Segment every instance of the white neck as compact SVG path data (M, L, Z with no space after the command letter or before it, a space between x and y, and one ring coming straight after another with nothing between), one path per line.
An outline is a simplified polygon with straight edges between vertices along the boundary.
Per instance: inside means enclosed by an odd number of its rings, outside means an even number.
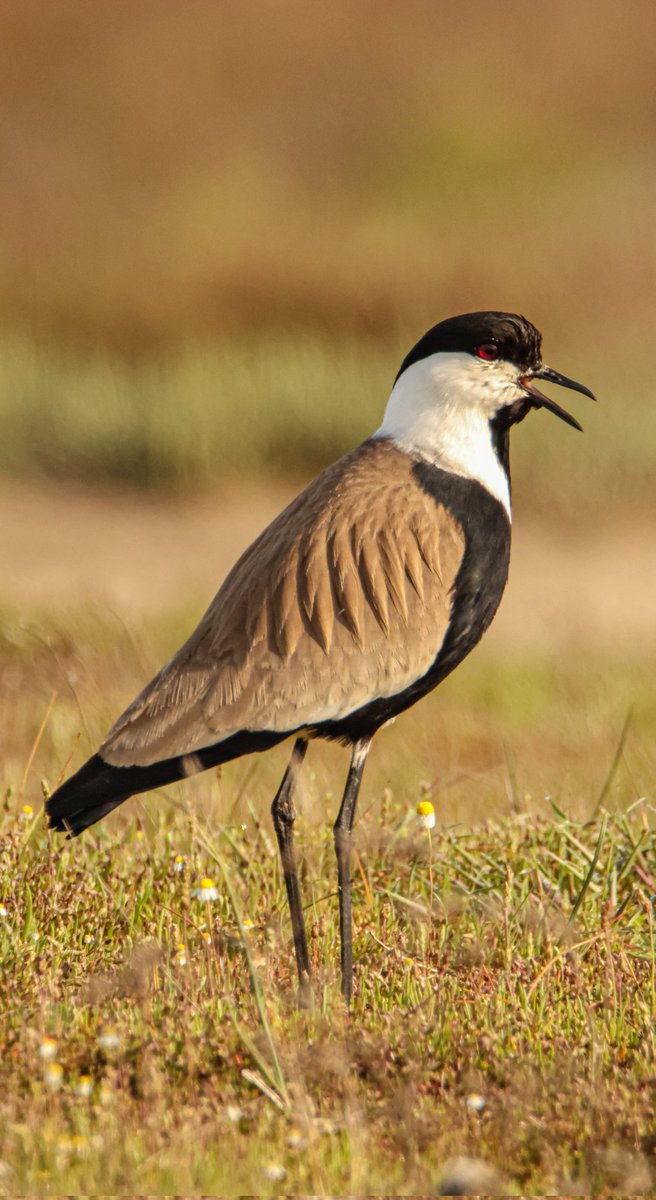
M401 374L391 393L381 426L373 436L392 439L403 450L414 453L444 469L479 482L500 502L510 517L510 491L509 480L494 448L490 420L504 403L515 399L517 371L508 364L484 362L466 353L446 353L442 352L412 364Z

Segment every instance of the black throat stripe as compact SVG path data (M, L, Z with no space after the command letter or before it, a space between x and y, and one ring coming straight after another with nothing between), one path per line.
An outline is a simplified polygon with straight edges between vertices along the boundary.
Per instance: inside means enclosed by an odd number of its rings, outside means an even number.
M350 741L371 735L385 722L407 709L441 682L477 644L489 626L498 608L508 577L511 536L510 520L504 507L482 484L418 460L412 469L419 484L441 506L449 510L461 526L465 540L464 556L454 584L450 624L441 648L429 671L397 695L375 700L343 719L321 723L316 729L318 736Z

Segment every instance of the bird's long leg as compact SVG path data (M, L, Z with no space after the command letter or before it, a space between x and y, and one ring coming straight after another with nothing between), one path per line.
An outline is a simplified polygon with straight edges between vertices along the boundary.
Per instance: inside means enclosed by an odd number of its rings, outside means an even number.
M293 803L293 793L298 773L303 762L308 746L307 739L299 737L295 742L291 757L281 784L272 804L272 817L280 852L289 904L301 995L308 989L311 971L305 929L301 905L299 885L293 843L293 827L296 815Z
M352 977L353 971L350 860L354 816L364 765L371 743L371 737L356 742L353 747L351 761L342 802L334 828L334 838L338 869L338 879L340 918L342 993L348 1007L352 993Z

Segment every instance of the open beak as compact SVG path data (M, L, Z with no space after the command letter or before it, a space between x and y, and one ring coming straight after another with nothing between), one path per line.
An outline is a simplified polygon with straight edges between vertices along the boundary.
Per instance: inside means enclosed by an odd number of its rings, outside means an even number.
M534 407L544 407L559 417L569 425L581 431L582 427L576 419L554 401L542 393L533 383L533 379L541 379L579 392L595 400L596 398L587 387L562 375L548 367L540 367L539 369L528 373L520 379L520 383L523 388L534 400Z

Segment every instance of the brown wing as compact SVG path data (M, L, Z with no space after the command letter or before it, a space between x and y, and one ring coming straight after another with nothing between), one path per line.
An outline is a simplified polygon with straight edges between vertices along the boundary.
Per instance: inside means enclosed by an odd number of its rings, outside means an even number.
M395 694L426 673L440 649L449 621L452 586L464 553L463 531L453 517L425 493L412 474L412 461L389 442L371 439L319 476L264 532L236 563L191 638L119 719L99 750L104 759L115 765L148 765L164 758L192 753L242 730L292 731L345 716L373 699Z

